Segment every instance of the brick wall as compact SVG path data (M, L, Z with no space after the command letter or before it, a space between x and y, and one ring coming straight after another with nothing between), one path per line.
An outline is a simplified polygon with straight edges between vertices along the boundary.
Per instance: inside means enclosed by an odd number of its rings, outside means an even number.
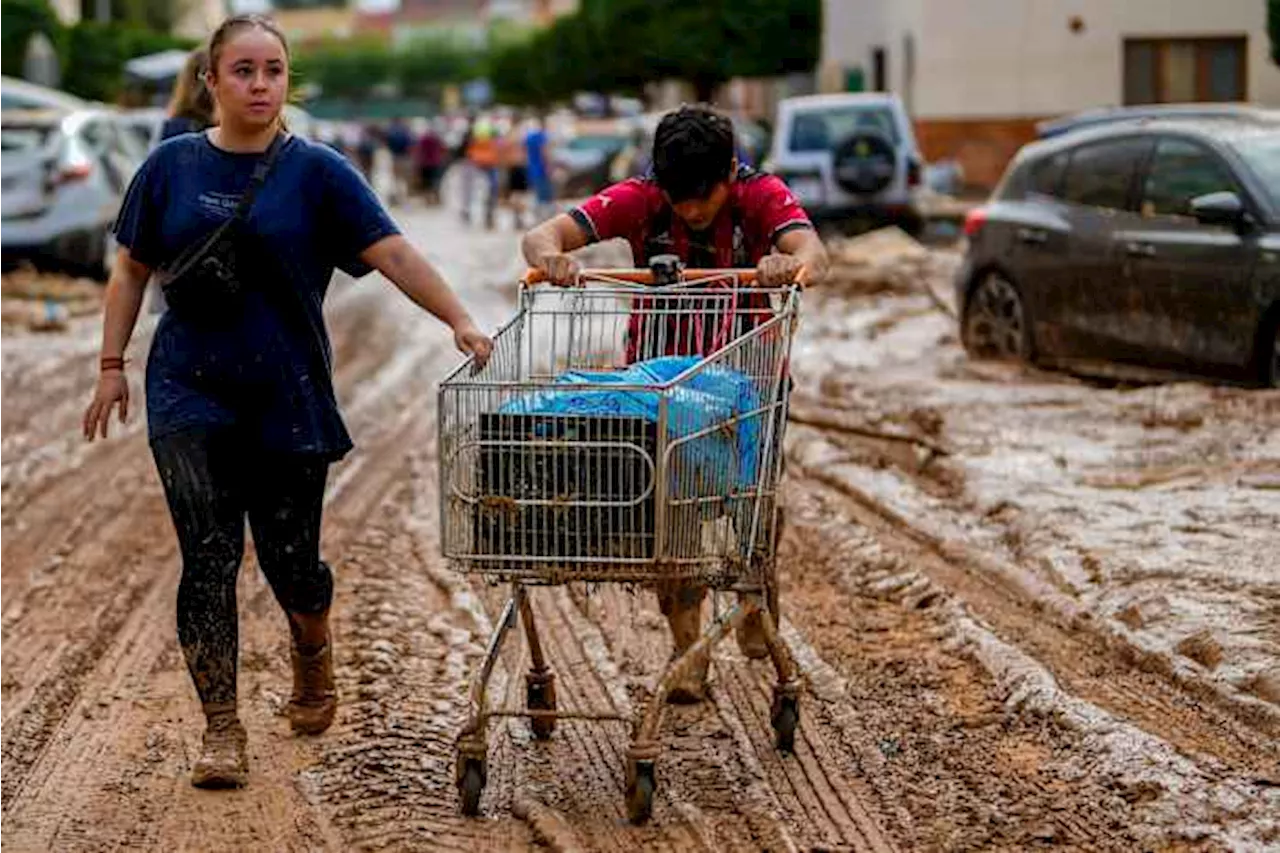
M950 159L956 160L963 166L965 183L975 188L989 189L997 183L1006 166L1020 147L1036 138L1035 124L1042 118L1021 118L1017 119L971 119L957 120L935 119L917 119L914 124L917 141L927 162Z

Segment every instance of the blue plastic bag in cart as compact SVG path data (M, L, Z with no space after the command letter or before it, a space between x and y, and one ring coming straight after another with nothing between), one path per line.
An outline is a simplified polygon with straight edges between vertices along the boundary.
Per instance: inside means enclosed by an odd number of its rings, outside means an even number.
M749 376L730 369L712 366L694 374L667 393L668 401L668 439L673 440L711 430L679 445L673 457L672 484L675 497L729 497L733 492L755 487L762 460L765 414L733 420L761 407L761 398ZM629 416L657 422L662 392L645 390L573 389L573 385L651 385L669 382L702 361L698 356L671 356L646 360L614 372L565 372L548 389L510 400L499 409L503 414L605 416Z

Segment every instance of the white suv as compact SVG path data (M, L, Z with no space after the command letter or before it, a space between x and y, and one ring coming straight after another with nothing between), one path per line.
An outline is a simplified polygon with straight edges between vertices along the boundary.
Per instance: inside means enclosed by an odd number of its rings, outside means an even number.
M879 224L896 224L915 235L924 224L918 200L924 167L906 111L897 95L883 93L847 93L788 98L779 103L772 146L765 168L784 179L820 230L856 228L870 221Z

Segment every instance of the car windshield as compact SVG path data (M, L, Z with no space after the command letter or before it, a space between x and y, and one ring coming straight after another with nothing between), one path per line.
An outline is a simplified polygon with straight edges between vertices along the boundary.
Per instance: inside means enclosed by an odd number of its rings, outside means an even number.
M882 106L850 106L846 107L797 110L793 116L789 145L790 151L800 153L830 150L834 146L855 132L869 130L877 130L886 135L896 146L899 140L892 110Z
M1280 210L1280 134L1267 134L1236 141L1234 146L1258 179L1263 189L1268 195L1272 208Z

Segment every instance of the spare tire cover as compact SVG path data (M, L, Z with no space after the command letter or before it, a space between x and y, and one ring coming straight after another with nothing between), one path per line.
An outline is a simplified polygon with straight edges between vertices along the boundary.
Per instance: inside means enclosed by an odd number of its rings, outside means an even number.
M872 130L863 130L849 136L834 147L832 157L834 181L847 193L862 195L873 194L884 190L893 180L896 169L896 154L892 141L883 133Z

